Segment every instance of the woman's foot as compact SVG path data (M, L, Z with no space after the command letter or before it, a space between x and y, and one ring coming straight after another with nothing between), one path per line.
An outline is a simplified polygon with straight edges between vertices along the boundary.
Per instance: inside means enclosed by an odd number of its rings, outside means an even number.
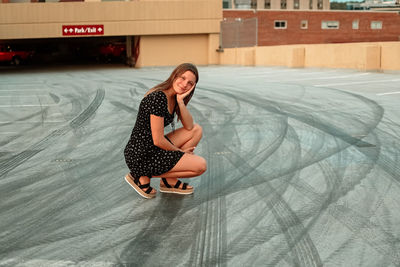
M138 179L131 176L131 174L127 174L125 177L126 182L133 188L134 188L136 192L140 195L145 198L154 198L156 194L156 190L151 187L150 186L150 178L143 176Z
M166 193L183 194L192 194L194 191L193 187L187 184L188 183L183 183L177 179L175 178L161 178L160 185L160 192Z

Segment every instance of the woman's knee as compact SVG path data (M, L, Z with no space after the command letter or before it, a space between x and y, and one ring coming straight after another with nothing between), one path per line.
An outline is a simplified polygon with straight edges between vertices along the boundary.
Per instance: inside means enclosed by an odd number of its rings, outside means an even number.
M192 131L193 131L194 135L198 137L199 138L203 137L202 136L203 131L201 126L198 124L194 124Z
M203 174L207 169L207 163L205 159L201 157L199 157L197 164L197 170L196 170L198 174L199 175Z

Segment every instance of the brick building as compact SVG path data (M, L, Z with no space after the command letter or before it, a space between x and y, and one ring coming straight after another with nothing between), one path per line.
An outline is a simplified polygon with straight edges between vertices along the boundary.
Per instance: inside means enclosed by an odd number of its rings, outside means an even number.
M223 14L224 22L235 21L239 21L244 22L249 19L256 20L257 33L256 42L257 46L264 46L294 44L346 43L357 42L400 41L400 15L396 12L335 11L293 11L271 10L223 10ZM222 31L222 40L227 39ZM242 33L248 30L241 29Z

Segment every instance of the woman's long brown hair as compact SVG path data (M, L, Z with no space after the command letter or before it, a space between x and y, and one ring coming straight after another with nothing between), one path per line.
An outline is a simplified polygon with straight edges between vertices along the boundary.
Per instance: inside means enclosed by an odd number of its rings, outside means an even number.
M162 91L167 90L173 86L173 82L187 71L190 71L195 75L196 79L196 83L193 89L190 93L190 94L185 97L184 100L186 106L194 94L195 88L199 79L199 75L196 66L190 63L183 63L176 67L171 74L167 80L157 85L149 90L146 94L147 95L155 91ZM178 117L178 121L180 118L180 113L179 106L175 105L175 111Z

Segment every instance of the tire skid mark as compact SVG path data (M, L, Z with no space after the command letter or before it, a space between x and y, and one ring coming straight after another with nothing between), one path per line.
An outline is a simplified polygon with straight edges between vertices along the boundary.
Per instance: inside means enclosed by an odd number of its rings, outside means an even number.
M69 125L72 129L76 129L79 127L94 114L99 107L101 105L105 95L105 91L103 88L97 90L96 95L94 99L86 109L77 117L71 121Z
M212 177L218 177L218 179L211 178L206 180L202 179L201 182L208 183L201 188L208 188L208 197L202 205L200 205L201 223L197 232L204 234L198 235L197 240L192 251L192 258L191 262L195 262L197 266L221 265L225 265L226 246L226 225L223 223L226 221L225 206L225 196L215 198L215 193L220 191L220 187L225 183L224 176L221 172L222 165L219 164L215 167L213 163L219 163L220 161L217 156L212 154L208 157L212 159L209 163L212 167L208 169L211 171L215 169L219 170L216 175L209 174ZM228 115L222 124L228 126L232 123L232 121L239 113L240 105L238 100L234 99L237 107L233 113L222 113ZM211 114L205 118L195 107L196 118L201 118L202 124L212 118ZM214 135L219 133L216 131L206 127L206 135ZM216 106L223 112L224 108L220 108L221 103L214 103L214 106ZM219 145L213 147L212 151L217 151L221 149ZM227 132L228 136L224 136L228 141L230 135L232 135L231 131ZM212 103L212 100L207 98L207 103ZM214 225L218 226L216 230L211 227ZM195 253L200 250L200 255ZM193 255L195 255L195 259L193 261ZM203 250L208 247L207 251ZM206 232L210 232L209 236ZM208 144L207 148L211 146Z
M54 202L54 198L51 194L48 198L44 196L44 202L53 200L53 205L49 208L38 210L34 210L27 212L29 213L24 214L28 219L23 220L23 225L20 221L14 222L18 225L13 231L8 233L7 237L8 241L7 243L7 247L1 248L0 255L12 251L14 252L23 249L27 248L31 248L37 246L48 243L45 237L42 239L41 237L39 241L32 237L30 238L34 240L31 240L25 236L24 228L29 224L31 232L37 234L41 232L45 224L48 228L48 220L52 220L52 214L56 213L61 209L65 207L66 203L64 202ZM59 194L63 194L67 195L69 190L64 188L57 191ZM45 230L50 232L50 228Z
M221 188L225 183L225 176L223 174L223 165L219 156L215 155L214 151L219 149L214 147L210 150L211 146L205 139L208 152L209 166L208 179L201 179L201 188L206 188L206 198L199 206L199 210L200 218L199 222L196 226L197 231L196 242L194 242L191 252L190 262L192 266L221 266L226 264L221 260L226 252L226 225L223 224L226 220L225 204L225 197L221 197L215 198L213 194L221 190ZM200 119L203 122L208 121L212 118L211 114L206 118L194 105L193 109L195 117ZM228 114L223 123L224 125L233 120L236 115ZM212 135L216 134L215 130L209 129L205 129L206 135ZM236 114L238 114L240 109L239 101L236 101ZM208 101L213 102L210 98ZM231 135L235 134L232 131Z
M359 236L368 243L381 254L389 257L394 264L400 265L400 251L396 250L396 245L399 239L392 234L384 231L379 228L379 226L373 223L366 217L360 214L356 211L349 208L343 205L338 205L338 204L329 209L329 212L333 217L344 225L357 236Z
M375 112L372 113L375 115L374 121L377 122L371 127L370 132L374 129L381 130L377 128L378 124L382 121L384 110L378 103L365 97L346 91L338 90L339 89L328 88L331 90L337 91L348 94L363 102L368 106L372 108ZM396 181L400 182L400 169L399 158L395 162L390 158L381 154L378 159L377 164L382 167L382 169L393 177ZM365 152L365 149L360 149L358 150L367 156L371 156L369 152Z
M296 189L300 190L303 195L307 196L316 203L320 202L324 203L321 206L319 211L311 210L307 214L319 214L325 210L332 215L330 206L338 200L338 199L354 189L356 185L360 184L362 180L366 178L368 174L373 168L375 164L371 164L359 172L358 179L353 179L351 184L343 184L343 176L339 177L329 163L325 161L322 161L317 164L319 164L326 180L327 187L326 191L320 194L314 193L312 189L305 190L301 190L305 186L301 187L297 186ZM343 212L339 215L333 213L333 217L340 221L346 221L346 226L353 232L360 229L361 220L363 225L362 229L366 231L361 237L380 253L391 258L393 263L398 264L400 257L399 258L400 253L394 253L395 249L393 249L395 243L394 242L395 238L387 232L379 229L379 228L376 224L374 228L368 227L370 224L369 218L363 217L358 217L358 224L352 224L352 218L354 215L352 211L346 212L348 213ZM370 236L365 233L370 230L380 233L381 244L391 244L386 247L382 247L376 240L371 240ZM322 196L328 193L328 196L325 200ZM378 233L375 233L375 239L378 239ZM381 195L381 202L383 197Z
M225 196L229 193L229 190L224 192L223 194L219 194L219 190L215 189L218 184L213 184L214 181L210 181L210 182L203 186L203 178L201 181L202 185L201 188L207 189L207 198L199 200L195 200L189 204L185 204L180 207L176 207L179 209L177 216L182 215L186 211L198 207L199 209L204 206L207 201L209 205L203 210L210 213L208 217L204 217L207 224L213 224L217 221L218 215L216 214L218 211L222 211L222 207L214 203L218 200L225 200ZM326 158L320 159L322 158L313 157L313 152L319 152L310 150L310 153L303 155L302 161L309 165L313 164L317 164L321 166L322 171L325 175L325 179L331 181L332 185L326 187L330 188L334 188L336 186L340 186L339 179L343 179L344 174L338 170L333 169L328 159L329 153L321 155L324 156L328 155ZM229 244L233 246L226 249L225 252L220 253L212 252L211 248L204 252L204 246L202 252L203 258L202 263L215 263L219 265L225 264L231 255L236 256L247 249L250 250L249 244L245 243L239 244ZM209 158L216 162L212 164L212 168L216 168L221 162L221 157L210 153L211 149L213 151L217 150L214 148L218 147L220 152L222 149L223 151L228 150L223 146L218 143L226 143L227 140L233 136L228 134L224 140L225 136L219 136L215 142L215 144L213 143L207 144L208 153L205 154L209 156ZM218 230L227 226L221 225L208 225L203 228L208 231L210 235L209 235L204 238L204 244L212 243L213 248L217 247L218 243L222 243L222 237L218 237L219 241L215 239L211 239L212 234L221 230ZM113 227L121 222L121 220L116 220L110 223L111 220L107 220L107 217L106 220L99 222L96 221L96 224L88 227L85 231L89 234L92 233L89 231L95 229L104 227L106 229ZM246 155L242 155L248 162L252 162L252 167L258 171L261 177L264 176L264 179L270 174L264 173L256 168L260 165L254 164L254 160L260 160L265 155L261 152L256 155L249 155L246 150ZM291 185L297 181L296 176L296 172L306 166L302 166L302 164L297 163L295 167L297 170L291 170L286 172L282 172L284 177L275 176L287 181L291 181ZM308 195L311 199L315 199L318 197L318 193L313 192L312 189L305 184L299 184L304 186L303 187L299 186L299 191L308 190ZM340 144L341 139L334 139L339 144L332 155L341 156L343 151L350 146L344 146ZM294 213L300 221L304 221L303 218L308 218L305 216L316 216L308 210L302 211ZM238 152L231 148L229 154L220 154L227 158L236 158ZM157 225L153 225L148 229L147 233L151 235L155 232L157 233L163 230L160 230ZM267 231L264 232L265 236L262 236L255 240L253 244L258 242L258 244L264 243L266 239L271 237L267 235ZM363 151L369 151L372 158L377 155L377 149L366 148L362 148ZM318 209L323 210L320 206L326 205L329 206L329 202L327 201L321 204L315 203L314 202L313 209L314 210ZM161 213L159 215L151 219L155 220L159 218L165 219L166 216L168 222L168 215L163 214L163 212L157 211ZM131 223L129 219L136 222L133 215L126 220L123 220L122 225ZM259 179L255 181L256 185L253 184L252 186L260 185L264 185L265 180ZM345 192L351 190L356 185L350 184L353 186L347 186L341 191ZM209 131L206 133L212 133L211 137L219 134L218 129L214 129L214 131ZM280 187L275 189L277 192L275 194L282 195L283 188ZM111 244L104 246L104 249L108 249L114 244L119 244L116 242L110 241ZM335 189L328 189L324 191L332 195L335 191ZM147 219L148 215L149 214L139 214L138 217ZM144 261L145 265L150 265L153 263L151 259ZM233 117L228 114L222 113L225 119L229 119ZM144 255L148 258L148 255L138 253L138 255L131 254L132 256L141 257ZM223 122L217 124L217 127L223 125L223 127L230 125ZM127 235L128 237L124 238L122 242L131 241L131 238ZM282 253L279 253L279 255L289 255L285 248ZM259 128L253 129L257 136L259 135ZM92 250L96 250L97 252L102 251L102 248L91 248ZM250 150L253 153L255 149L255 143L254 143ZM296 219L292 221L288 221L289 225L296 223ZM165 234L165 231L163 236L167 238L171 236L170 233ZM276 206L277 212L282 212L280 207ZM153 251L158 249L162 249L157 244ZM167 250L172 253L174 251L174 247ZM335 195L329 196L333 199L337 197L336 193ZM251 222L256 222L256 218L251 218ZM151 252L151 250L143 250L143 248L141 252ZM91 251L85 252L83 254L90 255ZM308 259L303 258L299 261L304 262ZM139 245L132 247L140 250ZM288 256L286 256L285 259L288 263L292 261L287 260ZM308 222L305 233L310 225ZM312 123L313 124L317 123L315 118ZM369 167L374 166L373 163L367 166ZM326 198L322 197L319 199L322 201ZM239 234L244 236L244 231ZM295 112L301 112L301 110L292 111ZM123 265L122 260L118 264ZM221 104L220 102L216 102L217 105ZM276 235L281 234L280 232L274 234ZM58 237L56 233L53 237ZM164 240L158 240L158 242L162 242ZM271 205L276 203L272 201ZM280 244L279 246L284 246L284 244ZM67 233L65 232L62 234L67 235ZM295 251L295 247L293 247L293 251ZM339 185L334 184L339 182ZM142 240L139 237L138 241ZM238 98L243 96L241 94ZM319 217L317 216L311 220ZM285 211L284 207L282 211ZM298 233L295 230L294 233ZM47 238L46 241L50 241ZM246 246L244 248L240 246ZM236 249L237 255L234 249ZM261 104L262 99L260 99ZM363 168L363 173L365 171ZM288 177L291 175L293 177ZM225 234L220 234L223 236ZM193 241L193 246L195 243ZM130 248L128 246L126 249ZM239 158L237 162L239 162ZM203 219L203 217L199 217ZM74 229L73 227L70 228ZM393 161L396 162L396 160ZM201 214L201 212L198 213Z
M343 136L345 140L349 141L349 140L354 143L357 142L361 141L359 140L355 140L351 138L351 135L350 137L347 135L342 135L344 134L340 135L339 135L343 140Z
M358 148L358 150L373 162L380 166L382 170L391 176L394 181L400 182L400 156L397 152L396 145L392 147L384 148L383 144L378 143L381 139L374 135L377 144L376 148ZM391 135L387 136L386 132L382 131L383 130L378 129L376 134L383 135L383 139L389 139ZM388 154L392 151L385 151L392 148L393 152L389 155Z
M280 190L273 189L273 186L267 182L267 185L272 188L272 193L268 194L272 196L266 204L270 209L274 215L285 237L286 243L288 249L281 251L287 255L290 255L290 258L286 257L286 261L295 265L296 266L321 266L321 261L317 251L312 241L308 235L308 230L302 227L302 223L291 209L287 203L283 200L282 196L286 190L287 186L279 188ZM294 140L290 142L294 145L293 151L299 151L296 153L301 153L300 142L299 138L293 127L289 126L284 140ZM299 170L301 154L292 155L295 160L290 165ZM292 177L287 177L286 185L290 184L290 182L295 177L297 172L293 172ZM283 255L278 255L272 263L272 265L278 264ZM259 194L262 198L265 194L257 186L256 191L260 191ZM316 259L314 259L305 255L314 255ZM271 190L267 189L268 193Z
M289 238L289 247L293 245L300 251L294 254L298 257L297 262L302 262L300 266L321 266L321 261L315 247L314 247L312 242L310 238L302 238L299 242L292 240L293 234L291 235L287 235L287 238ZM283 213L282 218L283 222L288 215L290 219L287 225L293 225L291 224L297 225L302 223L298 219L296 221L293 216L293 212L284 212L290 209L286 203L285 209L282 209L281 213ZM310 252L311 257L306 257L305 259L301 259L299 254L304 252ZM247 176L254 171L256 171L254 167L250 167L250 169L242 172L245 172ZM246 165L248 161L242 159L243 165ZM299 231L302 235L304 231ZM260 163L261 164L264 160L263 158ZM241 170L244 166L240 166ZM307 240L304 243L303 240ZM308 265L311 263L313 265Z
M104 98L105 93L105 89L98 89L96 95L96 96L89 106L77 117L73 120L68 125L54 131L44 138L24 151L23 151L5 162L2 162L0 169L0 177L4 176L7 173L46 148L48 146L55 142L57 138L64 135L72 129L76 129L81 126L84 122L92 116L101 104Z
M316 128L331 135L339 138L351 145L355 145L357 143L364 143L360 138L356 138L348 134L341 129L332 125L327 124L321 121L317 124L313 124L313 120L310 120L301 109L295 106L291 105L287 105L285 111L275 108L283 106L274 101L263 98L265 106L259 107L270 112L288 116L289 117L295 119L308 125L314 128ZM373 123L370 127L369 132L376 128L381 121L383 116L384 111L382 107L376 102L364 97L359 95L330 88L329 89L336 92L338 91L344 94L350 95L363 102L374 111L373 113L375 116ZM228 92L215 89L206 88L202 88L202 90L209 91L214 93L223 95L227 95L231 97L235 97L234 92ZM260 106L259 103L250 97L245 99L243 97L242 101L256 106Z
M389 136L397 141L399 141L400 139L400 134L398 131L399 126L400 128L400 124L393 121L392 119L385 117L382 123L385 126L390 130L391 130L391 132L385 131L381 129L378 130Z
M164 230L167 229L171 229L173 221L181 210L181 198L174 198L174 196L165 196L165 203L160 203L151 211L151 215L146 220L146 224L134 238L129 243L121 253L120 257L123 264L136 264L139 266L151 265L152 259L146 255L151 255L159 248L161 244L160 240L168 239L169 235L174 235L173 231L169 233ZM180 231L188 231L184 229L180 229ZM170 250L175 250L175 248L170 248ZM158 229L164 229L161 231Z
M79 201L85 202L87 199L87 195L83 188L88 188L71 184L66 188L67 194L73 186L73 193L72 197L66 197L68 203L62 203L56 207L52 208L48 214L50 217L46 219L46 214L42 215L38 214L36 210L31 216L27 214L26 218L34 218L35 216L41 218L38 220L33 219L35 227L40 226L42 221L46 221L47 225L46 226L46 233L40 234L41 229L40 227L36 230L39 231L37 238L31 240L25 239L20 242L15 249L21 249L28 245L33 246L40 246L44 244L64 240L75 237L79 237L83 234L92 234L98 231L112 227L119 221L109 217L96 223L91 222L88 229L78 229L78 232L73 230L73 223L83 224L81 218L77 217L73 217L67 221L63 221L66 225L71 226L71 230L66 229L61 232L58 224L48 225L48 222L55 220L51 216L59 212L59 208L64 209L68 209L69 206L76 205L85 209L86 205L77 203ZM94 203L99 203L102 199L96 199ZM55 234L50 234L52 230L56 232ZM80 198L73 199L76 195ZM92 219L93 214L88 216ZM129 220L134 220L133 218L129 218ZM21 235L19 231L17 235ZM10 237L12 241L15 239ZM77 189L81 192L76 192ZM125 217L124 221L127 221Z
M336 136L343 141L343 137L344 135L345 141L350 142L348 146L337 147L340 149L331 152L330 155L336 154L337 152L345 149L351 145L352 142L354 144L352 145L361 141L359 138L355 138L349 135L345 134L344 134L341 136ZM280 114L285 114L291 117L290 114L280 112L275 108L271 108L271 107L267 105L268 106L257 104L259 105L255 104L254 105L260 106L260 108L268 110L273 112L277 112ZM314 124L316 123L310 124L310 123L315 120L306 119L302 119L302 121L308 121L308 125L309 125L314 128L320 129L324 130L324 127L316 125ZM312 164L313 164L321 159L316 159L316 161L315 162L311 162L310 161L308 165L303 165L302 168L303 168ZM278 177L284 174L282 174L282 173L278 175ZM322 122L322 126L326 124ZM330 131L329 133L328 131L328 135L331 135ZM228 94L233 97L232 94ZM325 155L326 158L329 155ZM216 93L219 94L218 90ZM207 90L209 89L205 89L203 90ZM244 101L248 101L250 100L246 100ZM211 91L214 92L214 90ZM253 102L255 101L250 101Z
M54 237L45 238L47 239L45 240L50 242L54 240L62 240L67 238L64 234L58 235L56 234L52 236ZM37 246L42 244L42 242L37 242L35 243L28 243L31 245L37 245ZM73 237L74 235L74 233L69 232L68 237ZM108 224L107 222L103 222L100 226L105 225L106 228ZM85 230L89 233L91 233L91 230L89 229ZM75 237L77 234L79 235L83 233L75 233ZM157 214L160 212L158 211L154 213ZM93 227L93 229L96 229L98 227ZM156 228L158 229L157 226Z
M322 262L319 256L319 254L313 242L309 236L308 233L311 227L307 227L303 225L302 220L299 219L297 214L293 211L287 203L282 197L286 190L286 186L283 190L282 186L279 190L273 190L278 194L270 199L273 200L279 199L281 209L275 209L276 206L271 203L267 204L270 208L275 216L275 218L278 222L286 238L286 242L291 252L290 253L295 266L322 266ZM289 136L293 136L289 139L294 139L293 143L295 146L294 151L300 151L297 153L301 153L301 145L299 137L295 129L290 126L286 138L287 140ZM301 158L305 158L301 154L295 155L291 154L298 160L290 164L298 170L301 165ZM293 172L293 179L288 180L286 184L290 184L293 181L298 180ZM288 218L287 222L283 221Z
M285 254L294 252L295 265L300 266L322 266L318 253L312 241L308 235L307 229L303 227L302 223L286 202L282 198L280 194L270 185L268 181L265 181L262 188L259 186L254 187L257 193L266 203L273 212L279 224L282 229L282 233L286 235L287 244L288 248L282 252ZM260 177L257 170L250 167L250 169L244 172L248 175L255 172L254 176ZM283 255L276 255L271 264L273 265L277 264L281 260ZM243 169L242 165L241 169Z
M39 210L34 208L28 210L28 212L19 216L25 219L22 220L18 219L14 223L18 225L8 236L8 238L13 241L8 243L7 251L11 249L17 250L25 246L31 244L41 245L43 236L39 236L39 241L35 240L35 236L32 236L33 241L26 237L24 231L25 225L30 225L30 231L37 234L45 230L44 236L54 228L54 230L60 229L58 224L48 225L48 223L54 221L53 215L62 210L67 208L80 200L77 196L82 196L78 193L84 190L81 186L76 188L78 191L71 191L70 186L65 186L61 185L56 188L55 192L49 192L44 189L41 191L42 202L47 204L47 202L52 203L50 206L44 205L39 205L40 209ZM63 195L67 201L63 199L54 198L55 195ZM37 207L35 203L27 202L27 205L34 205ZM42 225L46 225L45 229Z
M226 205L224 197L220 198L212 198L212 192L208 189L213 188L219 191L226 179L218 179L223 176L223 167L220 157L211 153L210 152L209 160L210 158L209 164L211 167L209 177L219 177L215 179L211 178L206 180L209 183L201 188L207 188L207 199L199 207L200 214L205 214L201 216L200 229L200 234L197 235L197 239L191 252L192 255L191 266L221 266L225 264L222 260L223 257L226 253L226 226L224 222L226 221L226 215L225 211Z
M37 241L36 239L32 240L26 239L26 236L20 237L21 240L16 240L16 237L9 237L9 239L15 241L15 244L9 242L5 252L0 251L0 255L3 255L11 250L11 251L16 252L20 250L28 249L44 245L52 244L53 243L67 240L77 238L84 235L88 235L107 230L111 228L115 228L116 225L121 226L127 225L141 221L146 217L147 212L140 213L136 213L136 215L132 215L122 219L107 218L107 219L97 222L93 222L90 224L90 228L81 228L77 230L66 230L65 232L57 233L50 233L50 229L46 230L46 233L43 233ZM77 218L68 222L68 227L74 228L74 224L81 224L82 222L80 218ZM38 221L34 219L30 225L36 225L36 230L40 231L42 228L42 224L37 225ZM59 211L59 208L64 208L65 201L59 205L50 211L56 213ZM43 223L50 218L42 218ZM58 226L54 226L56 230L60 231L60 228ZM132 240L131 236L124 240ZM18 233L21 231L17 230L13 231ZM75 202L69 204L77 204ZM66 189L65 192L66 192L70 189ZM141 217L137 218L139 214Z
M286 253L290 253L294 266L323 266L317 250L313 242L308 234L309 229L303 225L303 224L296 214L282 197L285 190L280 190L278 191L271 186L268 181L266 184L268 193L271 196L266 203L275 216L274 216L278 223L285 237L288 249ZM282 255L280 255L272 261L272 265L278 264ZM261 197L265 197L264 192L257 187L257 191Z

